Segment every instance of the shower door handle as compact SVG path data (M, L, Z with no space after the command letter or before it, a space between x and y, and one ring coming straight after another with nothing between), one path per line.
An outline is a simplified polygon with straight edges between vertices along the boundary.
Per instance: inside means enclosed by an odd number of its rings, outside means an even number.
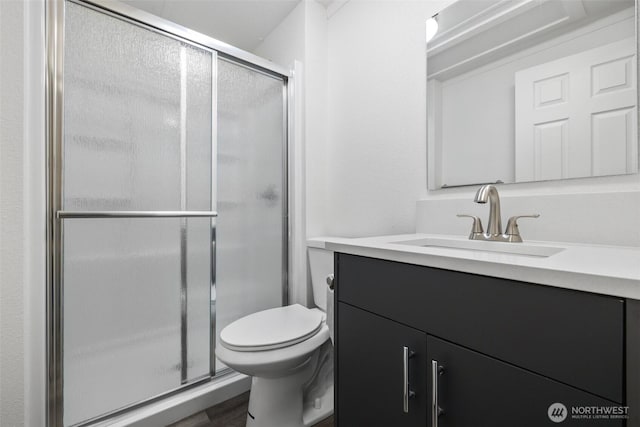
M56 212L57 219L86 219L109 218L199 218L210 218L217 217L217 212L213 211L65 211L61 210Z

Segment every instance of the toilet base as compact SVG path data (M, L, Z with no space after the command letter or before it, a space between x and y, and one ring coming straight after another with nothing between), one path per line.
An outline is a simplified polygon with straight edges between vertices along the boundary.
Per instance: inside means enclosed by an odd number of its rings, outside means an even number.
M303 387L313 373L313 365L307 361L289 375L277 378L253 377L250 395L246 427L303 427Z

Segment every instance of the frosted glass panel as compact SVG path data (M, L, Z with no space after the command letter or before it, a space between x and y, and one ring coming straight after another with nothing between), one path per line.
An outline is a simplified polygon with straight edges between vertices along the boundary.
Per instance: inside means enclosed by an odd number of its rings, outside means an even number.
M186 220L187 226L186 232L187 240L186 256L187 290L187 379L193 379L201 377L210 373L210 342L211 320L211 220L198 218L190 218Z
M65 426L117 409L175 388L180 385L181 352L180 325L181 268L180 239L181 219L86 219L65 221L63 253L64 289L64 381ZM190 218L187 225L188 333L188 378L200 377L209 373L210 303L210 220L206 218Z
M213 53L77 4L67 2L65 19L63 179L63 210L100 211L139 210L212 210L212 139ZM186 382L209 374L211 315L211 218L134 219L64 219L62 285L64 425L71 425L176 389L184 382L181 376L183 345L181 325L186 323ZM182 312L182 300L186 296L186 312Z
M218 337L221 330L232 321L253 312L282 305L284 212L283 205L283 173L285 169L283 162L284 136L283 125L283 81L223 60L218 60L218 171L220 178L217 188L218 209L216 246L217 250L216 275L216 328Z
M213 95L212 70L212 54L208 52L190 47L184 49L186 68L186 73L183 78L186 88L182 95L187 97L184 103L184 116L185 120L184 133L186 137L186 207L190 210L211 210L212 174L212 99Z
M64 154L65 210L179 210L183 201L181 187L186 186L190 209L210 210L211 176L212 53L73 3L67 3L65 37L65 150ZM180 166L186 161L186 170Z

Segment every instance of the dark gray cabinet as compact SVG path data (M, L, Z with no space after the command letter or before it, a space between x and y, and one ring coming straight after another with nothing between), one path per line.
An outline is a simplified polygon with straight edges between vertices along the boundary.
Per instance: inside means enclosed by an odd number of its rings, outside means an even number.
M337 416L337 423L342 426L398 427L413 426L425 426L427 413L426 376L427 357L426 352L426 334L417 330L345 304L338 304L339 315L342 320L337 332L340 336L340 362L337 367L341 372L338 387L338 405L341 409ZM405 412L405 374L411 396L407 395L407 407ZM405 372L404 347L411 351Z
M554 426L546 411L553 402L563 403L569 412L572 406L591 407L629 407L632 418L640 383L637 357L630 358L640 347L640 328L629 322L629 313L639 309L624 299L514 281L344 254L336 254L336 419L340 427L371 426L431 426L434 378L432 374L432 360L443 369L437 376L438 400L444 411L438 418L438 427ZM406 414L398 401L402 396L402 359L399 349L407 343L419 350L411 363L411 383L416 394L409 403L413 413ZM561 425L640 426L638 421L591 419L587 421L571 418L571 414Z
M557 424L549 419L548 410L553 403L561 403L565 406L556 416L557 421L566 416L561 426L579 426L618 427L623 426L623 420L597 419L584 420L571 417L570 408L581 406L619 406L612 402L542 376L454 344L429 336L427 342L427 358L429 362L434 361L439 370L435 371L436 380L434 383L434 370L429 370L428 383L437 386L437 405L441 410L437 426L442 427L464 426L469 427L538 427ZM435 398L431 389L428 389L430 403ZM429 421L433 415L429 407Z

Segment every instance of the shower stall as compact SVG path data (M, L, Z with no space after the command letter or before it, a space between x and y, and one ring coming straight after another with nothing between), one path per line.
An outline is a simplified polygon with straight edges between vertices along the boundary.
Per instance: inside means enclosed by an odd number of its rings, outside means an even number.
M117 2L54 0L47 3L48 189L48 379L48 409L50 426L79 426L102 421L201 384L222 378L231 371L214 358L220 329L245 314L287 304L288 234L287 166L288 72L252 55Z

